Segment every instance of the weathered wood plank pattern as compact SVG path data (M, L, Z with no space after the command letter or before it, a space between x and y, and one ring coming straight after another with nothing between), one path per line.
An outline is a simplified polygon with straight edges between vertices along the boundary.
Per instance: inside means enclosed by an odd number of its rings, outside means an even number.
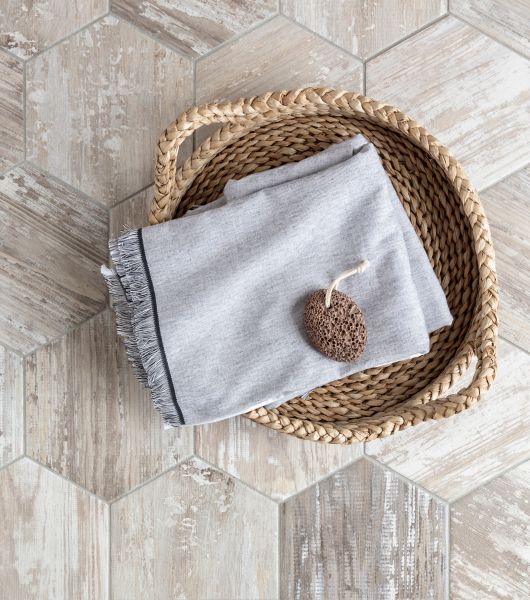
M23 371L21 358L0 346L0 467L15 459L23 453L23 439L24 433L23 426Z
M23 67L18 61L4 54L0 54L0 175L10 167L24 158L24 131L23 96Z

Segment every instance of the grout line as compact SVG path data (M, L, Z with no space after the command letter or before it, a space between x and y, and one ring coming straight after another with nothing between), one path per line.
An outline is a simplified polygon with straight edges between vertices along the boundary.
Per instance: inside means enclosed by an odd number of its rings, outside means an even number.
M5 177L12 171L20 167L23 167L25 163L25 159L21 159L21 160L9 166L5 169L5 171L0 172L0 179L4 178Z
M530 165L530 161L521 167L516 169L516 170L504 175L494 182L489 184L483 188L479 189L477 187L477 191L481 196L485 192L489 191L497 185L504 182L513 176L527 169Z
M10 353L15 355L16 356L21 359L24 359L25 357L24 353L22 351L18 350L3 342L1 342L0 345L2 347Z
M28 59L24 59L14 53L3 47L0 47L0 56L2 55L7 58L14 60L24 66Z
M154 185L154 181L151 181L150 183L119 201L115 204L109 207L107 207L109 211L109 214L116 208L127 202L136 196L146 191Z
M5 470L12 465L21 460L27 457L23 456L25 455L20 455L4 464L0 466L0 473L4 470Z
M527 61L530 61L529 57L524 54L519 50L509 45L503 40L494 33L487 32L474 23L469 21L465 18L455 13L451 13L451 16L457 20L467 25L476 31L495 42L502 46L506 49L516 54Z
M499 335L497 339L501 339L506 342L513 346L528 356L530 356L530 351L523 347L512 341L508 338L503 335ZM495 385L495 383L492 384ZM494 244L495 246L495 241Z

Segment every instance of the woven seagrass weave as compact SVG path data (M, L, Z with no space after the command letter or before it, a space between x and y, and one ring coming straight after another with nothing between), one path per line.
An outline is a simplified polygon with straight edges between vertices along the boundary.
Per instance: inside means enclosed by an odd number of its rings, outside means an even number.
M418 358L364 371L313 390L307 397L293 399L275 409L257 409L246 415L252 420L285 433L316 441L345 444L384 437L427 420L452 416L474 405L491 385L495 377L498 293L492 244L488 224L477 194L457 160L433 136L396 108L353 93L324 88L274 92L234 102L214 103L193 108L180 116L162 135L157 148L155 194L149 221L154 224L182 216L191 207L208 203L219 197L227 180L299 160L358 133L364 134L377 148L398 195L426 251L445 292L454 320L453 324L431 334L431 352ZM201 126L225 124L208 139L177 170L177 154L183 141ZM456 392L449 391L470 366L474 354L477 358L471 383Z

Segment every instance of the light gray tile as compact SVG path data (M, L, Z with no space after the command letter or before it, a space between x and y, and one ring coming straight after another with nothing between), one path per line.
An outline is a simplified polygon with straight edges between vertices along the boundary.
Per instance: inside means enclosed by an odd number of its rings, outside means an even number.
M57 336L101 310L106 304L106 290L99 271L99 266L107 260L107 214L104 208L29 166L14 168L0 179L0 296L3 300L0 315L0 341L24 353Z
M424 492L402 481L395 475L363 459L351 466L289 500L282 507L282 536L281 575L282 597L297 600L309 598L313 600L353 599L362 598L384 600L438 600L445 597L446 590L445 575L447 567L446 530L446 508Z
M277 573L278 565L277 546L278 524L277 505L219 471L194 458L162 476L112 505L112 538L111 559L113 600L143 600L147 596L155 600L165 600L169 598L221 600L273 600L277 598Z
M18 61L0 52L0 175L7 169L24 158L24 126L23 103L23 67Z
M13 353L0 346L0 467L15 459L23 453L23 376L22 359Z
M108 507L101 501L25 458L0 471L0 550L0 574L1 596L7 600L65 600L76 599L107 600L108 556Z
M143 227L148 225L148 217L154 195L154 187L149 187L126 201L122 202L110 210L110 237L115 237L119 235L125 227L138 228Z
M177 461L190 455L193 447L193 432L191 428L184 428L164 430L161 418L154 408L148 393L137 381L128 363L122 341L117 338L114 319L109 308L57 341L36 351L26 360L26 442L28 455L100 496L109 499L117 497L174 465Z

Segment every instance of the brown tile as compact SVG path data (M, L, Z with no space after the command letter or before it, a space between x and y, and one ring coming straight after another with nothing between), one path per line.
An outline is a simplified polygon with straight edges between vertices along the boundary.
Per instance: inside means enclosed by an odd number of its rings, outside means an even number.
M196 459L192 459L122 499L112 505L112 545L111 549L112 581L112 596L114 600L142 600L147 596L159 599L180 598L219 600L272 600L277 599L277 575L278 565L277 546L278 524L277 505L223 473Z
M485 191L480 196L487 214L493 237L500 291L500 331L502 335L526 350L530 352L530 273L528 268L530 253L530 166Z
M192 103L192 63L140 33L137 29L113 17L106 17L34 59L27 66L27 120L28 154L32 161L79 189L110 206L146 186L152 181L155 146L161 132L184 109Z
M389 46L447 12L446 0L394 0L390 2L367 2L363 0L350 0L346 3L342 0L282 0L282 11L287 15L336 44L364 59Z
M446 590L445 575L447 567L446 530L446 508L424 492L401 480L395 475L365 460L361 460L286 502L282 507L281 589L283 598L324 600L365 598L369 599L438 600L445 597Z
M106 302L106 290L99 271L100 265L107 260L107 214L104 208L30 166L14 168L0 179L0 296L3 300L0 315L0 342L25 353L59 335L102 309Z
M408 113L451 149L464 166L475 186L482 189L525 166L530 160L530 146L528 142L530 123L528 116L530 109L530 62L468 25L452 17L447 17L367 63L367 95L393 105Z
M0 52L0 174L24 158L24 125L23 102L23 67L18 61Z
M0 535L0 580L3 598L11 600L59 600L74 599L107 600L108 558L108 508L105 503L27 459L21 459L0 472Z
M491 600L527 600L530 587L530 462L527 462L461 499L451 507L451 587L452 597L459 600L475 600L482 597Z
M422 424L381 440L377 440L366 444L366 452L405 476L449 500L453 500L481 485L511 465L515 465L530 456L530 414L528 410L528 399L530 395L530 382L527 375L530 368L530 356L504 340L500 340L498 345L499 363L497 378L492 388L474 408L450 418ZM468 374L463 381L455 386L455 391L468 383L471 378Z
M162 42L191 57L203 55L222 43L252 27L277 12L277 0L240 0L236 2L232 0L187 0L187 2L169 2L165 0L112 0L111 4L113 12L128 19L155 36Z
M23 427L23 376L22 361L20 357L0 346L0 467L20 456L23 452L23 438L24 432Z
M26 442L28 455L100 496L109 499L117 497L174 465L178 461L190 455L193 448L193 432L191 428L164 430L161 418L153 407L148 393L136 380L128 363L122 341L116 337L115 323L110 310L106 310L59 340L36 351L26 360Z
M62 0L33 1L22 3L18 0L3 0L0 6L0 46L21 58L26 59L41 51L102 15L107 11L107 0L88 0L66 3Z

